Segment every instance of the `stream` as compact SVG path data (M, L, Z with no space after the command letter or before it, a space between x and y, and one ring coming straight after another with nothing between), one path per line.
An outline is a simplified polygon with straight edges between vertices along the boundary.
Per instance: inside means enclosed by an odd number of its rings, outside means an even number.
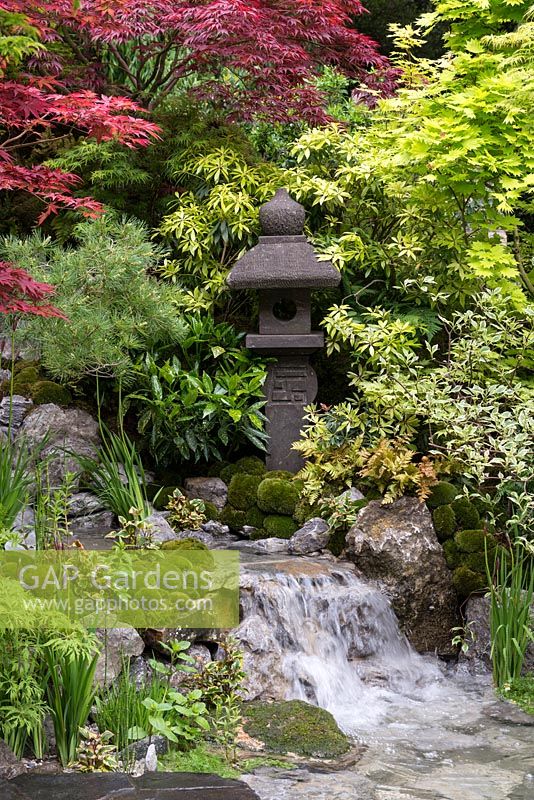
M263 800L292 800L299 797L315 800L503 800L534 800L534 719L495 698L489 675L474 677L457 665L449 666L432 657L417 654L399 630L397 620L384 594L374 585L357 577L351 565L318 558L274 558L243 556L241 586L243 621L236 634L243 640L251 696L306 700L330 711L342 729L366 750L354 769L329 771L263 769L244 778Z

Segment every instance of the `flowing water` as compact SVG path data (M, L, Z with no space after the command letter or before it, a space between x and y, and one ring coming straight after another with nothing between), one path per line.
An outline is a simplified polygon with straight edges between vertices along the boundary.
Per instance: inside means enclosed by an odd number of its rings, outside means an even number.
M291 800L295 798L380 800L534 800L534 721L495 699L488 677L478 679L448 669L435 658L418 656L400 632L396 617L381 590L356 576L350 566L316 559L291 558L280 561L264 559L248 562L244 568L241 591L244 620L237 633L243 637L252 696L307 700L330 711L345 732L368 748L354 770L320 773L299 770L293 774L268 771L246 778L263 800Z

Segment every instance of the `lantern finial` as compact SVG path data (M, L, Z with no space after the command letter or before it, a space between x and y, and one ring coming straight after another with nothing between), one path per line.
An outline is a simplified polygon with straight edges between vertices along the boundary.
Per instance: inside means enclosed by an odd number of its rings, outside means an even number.
M277 236L302 235L305 221L305 211L302 205L291 198L286 189L283 188L278 190L272 199L261 207L259 212L262 234L266 236Z

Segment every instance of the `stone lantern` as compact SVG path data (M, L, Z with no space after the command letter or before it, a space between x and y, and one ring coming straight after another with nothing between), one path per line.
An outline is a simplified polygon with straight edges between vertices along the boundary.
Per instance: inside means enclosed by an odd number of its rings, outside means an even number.
M309 362L309 355L324 346L324 333L311 330L311 290L320 288L335 287L340 283L340 274L330 262L318 260L311 245L303 234L305 215L304 208L290 197L285 189L279 189L272 200L260 208L261 235L258 244L237 261L226 281L231 289L256 289L259 293L259 332L246 335L246 346L251 350L276 357L276 362L269 365L265 387L268 442L267 469L285 469L296 473L303 463L301 456L292 449L292 444L300 438L305 406L313 402L317 392L317 378Z

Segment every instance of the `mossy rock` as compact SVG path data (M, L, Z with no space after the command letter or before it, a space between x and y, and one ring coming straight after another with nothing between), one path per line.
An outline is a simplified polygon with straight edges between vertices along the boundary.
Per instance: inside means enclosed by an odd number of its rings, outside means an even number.
M466 497L459 497L451 505L457 520L458 527L462 529L476 529L480 527L480 515L474 504Z
M460 566L462 562L462 555L453 539L449 539L444 542L443 547L444 554L447 565L449 569L453 570Z
M299 700L266 703L255 701L243 704L244 731L250 736L264 743L267 751L280 754L294 753L300 756L330 759L338 758L350 750L350 742L346 735L340 730L333 716L326 710Z
M221 513L219 519L221 523L228 525L231 530L239 532L246 523L246 515L244 511L234 508L229 504L227 504Z
M276 537L285 539L289 539L298 528L299 527L292 517L280 515L267 515L263 522L263 526L269 537Z
M431 494L427 500L427 504L430 509L434 509L440 506L449 505L455 500L459 493L459 489L451 483L445 481L441 481L432 487Z
M42 378L38 370L35 366L28 366L24 368L19 370L15 369L14 374L14 380L17 382L29 385L41 380Z
M339 557L344 549L346 541L347 531L341 528L332 533L330 537L327 544L327 548L331 553L337 557Z
M235 464L229 464L222 468L219 473L219 476L223 482L229 485L233 476L238 474L239 470Z
M246 512L246 525L259 529L263 528L263 523L266 515L255 505Z
M235 465L239 472L250 475L264 475L266 471L266 467L263 461L258 456L245 456L238 460Z
M245 474L237 473L232 478L228 487L228 503L238 510L247 511L256 505L258 488L262 480L261 476L252 474Z
M485 577L469 568L464 564L454 570L452 578L453 585L459 596L465 598L474 593L482 591L486 585Z
M41 405L51 403L61 406L69 406L72 402L72 396L68 388L52 381L41 380L33 384L30 389L30 395L35 405Z
M207 551L208 547L202 542L200 540L193 537L188 537L183 539L166 541L162 543L161 548L163 550L202 550Z
M452 537L457 527L456 518L454 511L451 505L442 505L433 510L433 521L435 530L439 541L443 542Z
M272 470L265 473L264 478L275 479L294 480L294 475L290 471L284 470Z
M489 536L485 530L477 529L473 530L465 530L459 531L455 534L454 539L460 551L468 553L479 552L484 552L486 539L487 540L490 547L492 543L492 537Z
M299 491L292 481L274 478L267 478L262 480L258 488L257 497L257 503L260 509L268 514L285 515L292 516L299 498Z
M166 509L167 506L170 499L173 495L173 492L180 487L173 485L170 485L161 487L154 497L153 502L154 508L159 511Z
M263 527L260 527L255 530L251 532L249 537L251 541L256 541L272 537Z
M39 361L35 360L22 359L15 362L13 371L14 375L18 375L28 369L32 368L38 371L40 366ZM8 360L8 366L10 369L10 360Z

